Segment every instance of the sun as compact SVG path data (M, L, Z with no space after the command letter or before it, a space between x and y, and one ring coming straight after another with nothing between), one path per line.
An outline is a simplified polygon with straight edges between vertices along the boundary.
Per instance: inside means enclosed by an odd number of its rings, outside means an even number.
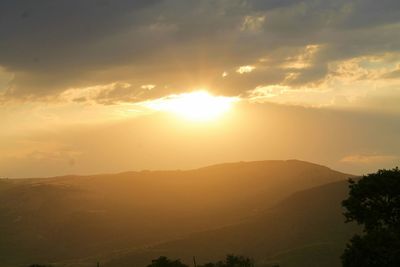
M194 92L171 95L160 99L145 102L144 106L157 111L164 111L172 113L191 121L198 121L198 122L214 120L219 118L231 109L234 102L238 101L238 97L215 96L204 90L199 90Z

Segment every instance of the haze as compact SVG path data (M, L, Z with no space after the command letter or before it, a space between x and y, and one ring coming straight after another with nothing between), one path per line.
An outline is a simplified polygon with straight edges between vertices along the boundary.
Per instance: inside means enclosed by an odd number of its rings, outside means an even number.
M190 169L214 163L271 159L301 159L326 165L345 172L359 174L399 164L400 150L400 2L395 0L369 1L310 1L216 0L58 1L15 1L3 0L0 5L0 176L13 178L102 173L149 169Z

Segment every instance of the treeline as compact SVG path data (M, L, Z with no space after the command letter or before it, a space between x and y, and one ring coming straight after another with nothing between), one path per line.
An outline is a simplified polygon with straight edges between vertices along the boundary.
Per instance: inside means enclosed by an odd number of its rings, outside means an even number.
M254 260L248 257L230 254L226 256L225 260L221 260L216 262L210 262L200 265L196 265L195 258L191 266L199 267L254 267ZM182 262L178 259L174 260L168 258L164 256L159 257L159 258L152 260L151 264L147 265L147 267L188 267L191 265L186 264ZM28 267L55 267L50 265L41 265L35 264ZM279 265L263 265L263 267L279 267Z
M227 255L225 260L218 261L214 263L212 262L206 263L202 265L197 265L194 258L193 266L198 267L254 267L254 260L250 258L244 256L240 256L229 254L231 255ZM189 265L183 263L179 260L171 260L166 257L162 256L157 259L153 260L151 264L146 267L189 267ZM279 265L268 265L267 267L279 267Z

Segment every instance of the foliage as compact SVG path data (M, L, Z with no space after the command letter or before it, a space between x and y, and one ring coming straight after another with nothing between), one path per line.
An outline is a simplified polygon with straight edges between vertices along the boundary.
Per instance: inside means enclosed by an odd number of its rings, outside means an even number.
M343 202L343 206L348 210L344 213L348 221L355 221L365 226L365 231L380 230L390 228L398 228L400 224L400 170L396 168L392 170L380 170L376 173L365 176L357 182L350 179L350 194L348 199Z
M198 267L253 267L254 265L253 260L249 258L243 256L227 255L225 262L221 261L220 261L216 263L207 263Z
M180 260L171 260L164 256L162 256L157 259L153 260L152 259L152 263L146 267L188 267L188 266L180 262Z
M346 210L344 214L348 223L354 221L364 226L363 235L357 235L352 238L346 248L342 257L342 262L344 267L356 267L360 266L367 267L390 267L400 266L400 170L397 168L390 170L380 170L376 173L371 174L362 177L359 181L349 180L349 186L350 190L348 198L341 203Z
M342 257L343 266L380 267L396 267L400 266L400 241L399 236L389 231L374 231L363 236L356 235L351 239L351 243L347 247Z

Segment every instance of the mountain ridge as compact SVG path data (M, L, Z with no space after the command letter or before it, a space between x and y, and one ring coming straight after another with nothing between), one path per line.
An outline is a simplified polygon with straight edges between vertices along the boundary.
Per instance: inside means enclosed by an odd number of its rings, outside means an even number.
M236 224L206 231L193 233L183 238L171 241L151 247L146 250L138 250L118 256L108 262L105 267L126 267L134 264L143 265L160 254L173 258L180 258L189 263L194 254L200 263L222 259L225 254L232 253L248 255L254 258L259 266L271 266L275 264L286 267L307 267L311 266L340 267L340 255L343 251L346 243L352 235L361 230L356 224L345 224L340 203L347 195L347 182L339 181L296 192L272 208L263 213Z
M234 224L254 215L261 213L296 191L336 181L344 181L349 175L335 171L323 166L300 161L257 161L259 162L225 163L191 170L128 172L90 176L72 176L19 180L3 180L0 184L0 235L4 238L0 239L0 249L5 252L0 257L0 264L10 263L21 263L65 261L69 259L84 258L130 247L141 247L167 240L173 240L192 233Z
M295 159L288 159L284 160L269 160L231 161L220 163L207 165L194 168L184 169L158 169L150 170L146 169L138 170L130 170L118 172L95 173L93 174L69 174L52 176L44 177L30 177L14 178L0 177L0 181L29 181L51 179L69 179L89 177L111 176L120 175L134 174L134 175L146 173L153 173L176 172L183 172L205 170L216 169L224 167L237 167L240 165L250 165L272 163L293 163L307 165L330 170L351 176L355 176L357 175L342 172L333 169L324 165L307 161Z

